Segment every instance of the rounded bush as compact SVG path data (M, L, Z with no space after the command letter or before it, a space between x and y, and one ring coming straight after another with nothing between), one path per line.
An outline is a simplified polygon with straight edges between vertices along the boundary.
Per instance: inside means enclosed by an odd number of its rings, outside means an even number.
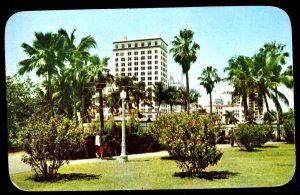
M268 136L270 131L270 127L268 125L252 124L240 124L235 130L235 140L239 147L244 148L248 151L253 151L255 147L260 147L260 146L268 141Z
M175 159L182 171L186 172L190 174L196 174L204 170L207 166L216 164L220 159L222 155L222 152L218 151L216 147L215 122L210 117L198 115L197 114L191 115L184 113L168 113L170 114L161 115L150 127L152 133L159 141L169 153L172 158Z

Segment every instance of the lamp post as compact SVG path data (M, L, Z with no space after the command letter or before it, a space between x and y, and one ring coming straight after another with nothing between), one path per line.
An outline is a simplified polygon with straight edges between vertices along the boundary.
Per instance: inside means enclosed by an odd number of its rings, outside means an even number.
M120 96L122 100L122 134L121 151L120 159L123 163L124 162L128 160L126 153L126 148L125 131L125 101L124 101L126 97L126 93L123 89L122 92L121 91Z

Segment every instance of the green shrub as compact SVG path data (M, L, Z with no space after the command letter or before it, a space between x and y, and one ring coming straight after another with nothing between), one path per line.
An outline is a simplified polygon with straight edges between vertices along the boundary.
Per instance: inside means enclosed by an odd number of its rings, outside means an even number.
M182 171L186 172L191 175L196 174L204 170L207 166L216 164L220 159L222 155L222 152L218 151L216 147L215 123L212 118L195 114L193 115L189 115L185 113L170 113L168 114L162 115L154 122L150 126L151 131L154 137L158 138L160 142L169 153L171 157L175 159Z
M295 139L295 129L294 120L292 119L288 119L283 121L284 137L286 142L290 143L294 143Z
M22 161L28 164L32 167L35 172L37 177L44 180L50 180L55 179L58 170L63 164L68 164L70 159L72 155L76 154L80 148L83 148L83 137L81 136L83 132L83 128L78 128L74 123L65 117L60 116L56 118L52 118L48 121L40 119L33 117L28 123L26 127L23 127L24 131L23 137L24 139L24 149L27 154L23 155Z
M253 151L254 147L260 147L260 146L268 141L268 136L270 132L270 128L268 125L252 124L240 124L242 125L238 125L234 132L236 141L239 147L244 148L248 151Z

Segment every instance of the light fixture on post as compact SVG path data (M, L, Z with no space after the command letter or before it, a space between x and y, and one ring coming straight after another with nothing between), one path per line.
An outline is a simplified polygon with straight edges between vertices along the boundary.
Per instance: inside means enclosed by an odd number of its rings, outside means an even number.
M123 89L122 92L121 91L120 96L122 100L122 134L121 151L120 159L123 163L124 162L128 160L128 158L126 154L126 148L125 131L125 101L124 101L126 97L126 93Z

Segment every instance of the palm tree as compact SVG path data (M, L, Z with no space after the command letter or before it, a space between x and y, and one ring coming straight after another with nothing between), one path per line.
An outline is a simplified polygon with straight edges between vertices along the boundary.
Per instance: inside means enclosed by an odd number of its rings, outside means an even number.
M180 30L180 33L179 37L175 36L173 41L170 43L172 43L174 47L170 49L170 53L172 51L175 62L179 63L182 68L182 73L186 75L186 80L187 98L189 95L189 75L188 73L190 69L191 64L195 62L197 60L196 51L201 48L200 47L197 43L193 42L193 37L194 33L193 31L184 29L185 30ZM189 115L189 103L187 103L187 112Z
M202 73L200 77L198 77L198 80L200 80L200 85L203 85L210 97L210 114L212 114L212 92L214 88L215 84L221 81L221 79L218 75L217 73L217 69L210 66L206 67L208 68L202 70Z
M195 89L191 89L189 94L188 101L189 103L195 105L193 106L197 106L198 104L198 98L202 97L201 96L199 92Z
M107 68L109 58L107 57L102 58L104 59L100 59L98 55L94 55L90 57L90 62L91 62L90 66L92 67L92 71L90 83L96 84L95 85L99 95L99 105L100 125L100 135L104 128L104 115L103 110L104 106L103 103L104 99L103 94L103 90L107 85L108 83L112 83L114 80L113 75L110 74L108 69Z
M47 84L47 97L52 118L54 115L54 109L52 97L52 80L53 76L58 74L60 68L64 66L65 56L65 52L64 41L61 36L49 32L45 33L39 32L35 32L35 39L32 46L31 46L26 43L22 43L21 47L25 50L23 50L30 58L20 61L19 64L20 68L18 70L18 74L22 75L26 72L30 72L35 68L37 76L44 76L46 80Z
M179 90L175 89L177 88L173 86L168 86L166 90L166 103L170 105L170 111L173 112L173 105L177 105L180 104L180 95Z
M228 123L231 124L236 124L238 122L238 118L237 120L236 115L238 114L233 111L229 111L227 109L223 115L225 118L225 123L228 124Z
M88 92L87 88L85 88L85 85L90 79L89 67L88 69L87 64L90 55L89 50L92 48L96 48L97 44L93 37L87 36L81 39L80 43L76 47L75 42L75 34L76 29L74 29L69 37L68 33L63 29L59 29L58 34L64 37L64 44L67 49L67 57L70 64L71 68L67 70L68 80L73 91L73 116L77 123L77 104L81 105L81 116L84 120L86 114L85 101L85 97Z
M118 110L120 106L121 108L121 101L120 94L119 90L116 90L112 88L109 95L106 95L106 100L105 105L110 108L110 109L112 116L114 116L115 111L117 116L118 114Z
M154 86L153 93L154 91L154 96L153 98L156 103L158 106L157 118L158 116L159 118L160 108L161 104L164 103L167 98L166 95L166 91L165 87L162 82L156 82Z
M125 76L123 77L117 77L115 80L116 87L117 85L119 89L119 94L124 88L124 90L126 93L126 102L129 114L131 114L132 106L132 102L131 104L130 98L132 91L133 86L134 88L134 77Z
M228 62L228 67L225 67L224 72L228 71L228 77L223 80L225 80L229 81L229 83L233 85L234 89L232 93L232 99L240 98L241 96L241 102L244 108L245 118L247 118L248 112L248 101L249 94L251 94L253 90L254 86L253 78L251 76L251 58L244 56L233 56Z
M151 93L151 91L148 91L152 88L147 88L147 91L146 88L146 84L142 81L139 82L133 85L133 87L131 91L135 104L135 105L137 108L137 114L140 118L141 116L141 115L139 111L139 105L141 101L143 101L145 105L152 106L151 96L150 98L147 93Z
M289 68L284 72L282 72L282 66L286 64L285 58L289 56L288 52L284 52L285 45L279 44L278 45L275 41L270 43L266 43L263 48L260 48L260 53L261 53L266 56L266 69L270 71L269 72L268 79L270 83L270 90L274 93L270 93L270 97L273 101L277 110L277 139L279 140L281 139L280 132L280 120L282 113L282 109L280 104L279 99L283 100L286 105L289 105L288 99L286 98L284 94L279 91L278 92L278 87L282 84L283 84L288 88L293 88L292 83L293 83L292 74L291 68Z

